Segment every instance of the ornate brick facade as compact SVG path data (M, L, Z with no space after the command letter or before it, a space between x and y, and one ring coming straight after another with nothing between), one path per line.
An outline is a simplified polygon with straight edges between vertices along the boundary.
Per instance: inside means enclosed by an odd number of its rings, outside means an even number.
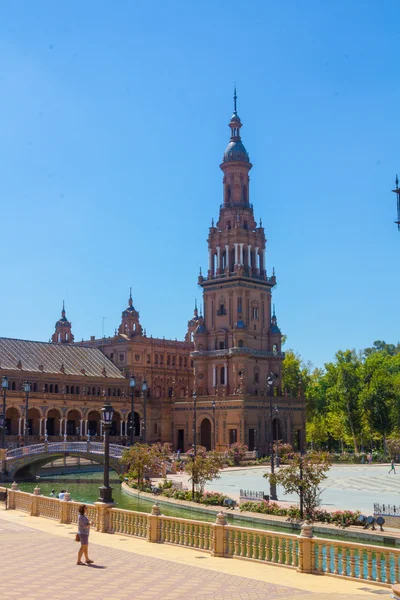
M111 397L116 413L112 434L122 440L129 438L131 402L129 376L135 374L134 407L134 426L137 440L143 431L144 405L146 400L146 437L148 442L170 441L175 449L187 450L193 443L194 404L192 394L197 391L197 441L207 447L221 449L236 441L267 454L272 439L288 441L300 448L304 443L305 417L304 400L300 397L290 398L283 392L281 384L282 366L281 334L272 304L272 291L276 283L275 273L267 274L265 231L261 223L256 223L249 190L249 173L252 166L240 135L242 124L237 112L235 94L234 112L230 121L231 137L220 166L223 172L223 198L217 223L212 222L208 238L208 268L205 275L200 272L198 282L203 291L204 316L196 307L184 341L148 337L140 321L140 315L133 305L132 292L113 337L74 342L71 323L67 319L64 305L50 344L0 339L0 377L7 375L10 383L6 415L9 441L15 444L24 427L24 396L21 390L24 379L31 382L28 419L32 438L39 439L45 435L81 438L86 435L101 436L100 410L106 397ZM268 391L267 378L272 372L275 386ZM144 399L141 390L144 379L148 388Z

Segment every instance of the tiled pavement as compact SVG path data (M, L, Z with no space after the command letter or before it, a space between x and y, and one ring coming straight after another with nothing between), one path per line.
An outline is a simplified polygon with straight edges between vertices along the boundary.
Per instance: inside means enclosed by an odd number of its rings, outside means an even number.
M74 542L74 526L67 527L54 522L46 523L53 528L53 533L36 529L36 523L48 521L44 519L35 519L35 528L26 526L33 522L31 518L12 511L0 512L0 596L2 600L36 600L40 599L63 600L77 596L82 600L187 600L271 600L281 598L293 598L297 600L337 600L390 598L389 590L360 585L356 594L333 594L336 582L331 578L322 578L326 584L326 592L306 591L292 586L293 572L282 568L280 583L264 581L246 576L245 561L234 561L238 575L220 570L205 568L196 565L208 557L200 552L183 550L191 555L194 565L184 564L178 560L168 560L150 556L152 545L139 541L148 552L142 553L124 550L124 542L131 543L128 537L93 534L101 543L90 543L90 556L96 563L92 566L76 566L76 556L79 545ZM116 538L112 546L104 545L104 539ZM373 594L359 591L362 586L368 588ZM63 535L56 534L56 528L62 528Z

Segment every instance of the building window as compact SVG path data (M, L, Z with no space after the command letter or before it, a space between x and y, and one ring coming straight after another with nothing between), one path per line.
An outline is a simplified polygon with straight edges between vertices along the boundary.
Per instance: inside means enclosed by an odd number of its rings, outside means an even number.
M238 297L237 300L237 307L238 313L241 313L242 311L242 297Z
M162 355L160 355L160 363L162 366L164 362L163 358L164 360L164 356Z
M238 341L238 347L241 347L239 348L243 347L243 340L241 339L239 340Z
M124 361L124 354L120 353L122 354L119 354L119 361L122 362Z
M220 370L220 384L223 385L225 384L225 367L221 367Z
M252 319L254 320L258 320L259 316L259 308L257 307L252 307Z
M179 356L179 367L182 367L182 356Z
M70 392L70 387L68 384L66 387L66 394L69 394ZM47 384L45 384L46 390L44 391L47 391Z
M80 389L79 386L76 386L75 390L76 394L79 394Z
M254 381L257 385L259 382L259 372L257 368L256 368L254 372Z
M110 354L110 358L112 361L113 357L113 353Z
M150 355L147 355L147 364L150 364Z
M156 354L154 355L155 363L156 364L158 364L158 354Z
M65 341L68 342L69 338L69 336L67 332L65 335Z
M219 349L225 349L225 343L224 341L220 341L219 344Z
M176 364L176 357L174 354L172 357L172 366L175 366Z
M53 393L53 384L50 384L49 389L49 393Z
M187 367L187 357L184 357L184 367Z
M57 394L59 393L59 389L58 384L55 384L54 388L54 392Z
M167 365L170 366L170 355L167 355Z

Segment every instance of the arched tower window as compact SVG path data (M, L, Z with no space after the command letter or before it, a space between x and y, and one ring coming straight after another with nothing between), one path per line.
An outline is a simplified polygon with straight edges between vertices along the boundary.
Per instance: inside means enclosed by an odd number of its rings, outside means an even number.
M225 368L223 365L220 369L220 384L223 385L225 384Z

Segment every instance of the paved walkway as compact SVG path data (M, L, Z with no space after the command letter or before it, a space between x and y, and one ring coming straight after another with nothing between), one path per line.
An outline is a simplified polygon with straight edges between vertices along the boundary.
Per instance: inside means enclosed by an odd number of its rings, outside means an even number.
M355 582L329 577L297 574L294 570L241 560L214 558L199 551L163 544L150 544L143 540L117 534L113 535L91 532L90 554L96 563L92 566L79 566L75 565L78 546L74 541L76 526L60 524L53 520L31 517L21 512L0 510L0 563L2 567L1 586L1 595L4 600L36 600L46 598L61 600L73 596L89 600L213 600L272 600L280 598L292 598L296 600L369 600L390 597L390 591L360 582Z

